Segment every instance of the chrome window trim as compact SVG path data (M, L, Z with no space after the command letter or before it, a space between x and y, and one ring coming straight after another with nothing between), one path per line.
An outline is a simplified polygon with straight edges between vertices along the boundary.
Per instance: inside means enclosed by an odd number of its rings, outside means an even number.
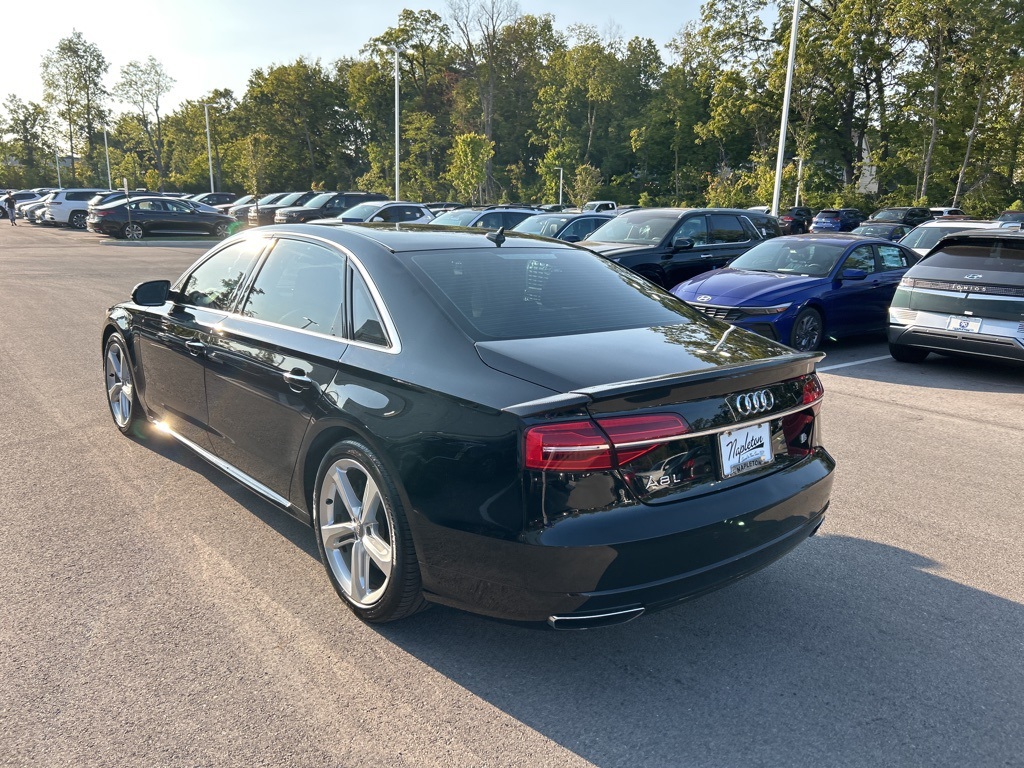
M370 278L365 268L349 249L328 239L304 233L280 232L269 231L256 234L241 235L238 240L257 238L268 240L292 239L303 241L314 241L342 254L360 274L368 288L376 309L382 320L389 342L389 346L383 346L318 332L249 317L238 311L224 312L225 318L232 317L246 321L259 323L266 326L300 332L362 348L389 354L399 354L402 348L399 335L386 305L375 284ZM186 278L201 264L237 240L232 239L224 242L221 247L198 260L186 270L182 278ZM265 245L258 258L258 267L264 262L268 256ZM248 278L243 291L247 294L254 281ZM175 284L174 289L178 290L183 283L181 278ZM250 272L250 277L258 277L258 271L255 275Z

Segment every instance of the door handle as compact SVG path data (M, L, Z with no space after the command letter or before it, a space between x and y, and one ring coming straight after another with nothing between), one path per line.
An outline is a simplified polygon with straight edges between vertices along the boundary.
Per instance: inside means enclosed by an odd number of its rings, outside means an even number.
M705 253L707 254L701 254L700 258L713 258L715 254L709 253Z
M284 373L283 377L290 388L296 391L302 391L309 388L313 383L311 379L300 369L296 368L289 372Z
M205 353L206 345L199 341L190 340L185 342L185 346L188 350L190 354L197 357Z

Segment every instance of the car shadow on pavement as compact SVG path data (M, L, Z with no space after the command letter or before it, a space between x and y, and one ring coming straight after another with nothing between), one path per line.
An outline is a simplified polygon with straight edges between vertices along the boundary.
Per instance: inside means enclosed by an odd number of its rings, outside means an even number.
M940 565L906 550L844 536L818 535L776 565L720 592L617 627L583 632L536 632L441 608L378 630L381 635L490 704L596 765L768 765L1007 765L1019 762L1024 739L1024 665L1021 661L1024 606L944 578Z
M1024 394L1024 364L964 355L946 355L931 353L923 363L913 364L901 363L891 359L821 371L828 375L852 379L858 379L928 388L951 389L962 391Z

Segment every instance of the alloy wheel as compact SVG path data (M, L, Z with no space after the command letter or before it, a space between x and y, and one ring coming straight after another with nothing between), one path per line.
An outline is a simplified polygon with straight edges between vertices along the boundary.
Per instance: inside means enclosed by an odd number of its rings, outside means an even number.
M376 604L385 593L395 567L395 551L393 545L392 522L380 490L366 467L351 458L341 458L331 465L324 477L319 494L319 528L326 561L346 598L357 606L365 608Z
M142 226L138 223L132 222L133 223L126 224L123 231L124 233L124 237L129 240L141 240L144 234Z
M118 427L124 429L130 422L132 418L133 396L133 384L130 363L125 357L123 347L119 344L115 343L108 346L105 362L106 386L111 413Z
M820 346L823 334L823 326L821 317L815 310L805 310L796 319L792 333L792 346L801 351L814 351Z

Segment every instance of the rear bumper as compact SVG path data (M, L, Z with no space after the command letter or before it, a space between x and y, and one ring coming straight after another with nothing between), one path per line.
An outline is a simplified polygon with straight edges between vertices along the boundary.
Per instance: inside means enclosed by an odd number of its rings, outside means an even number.
M816 531L828 506L835 463L822 448L810 456L793 467L727 490L669 504L593 513L568 519L530 537L517 542L501 541L478 535L442 529L417 520L423 583L428 600L503 619L536 622L608 613L658 610L725 586L779 559ZM637 540L637 531L656 529L659 534Z
M1001 320L982 319L981 333L965 333L945 329L950 314L916 311L912 324L906 325L890 322L888 337L890 343L941 352L959 353L1024 362L1024 323Z

